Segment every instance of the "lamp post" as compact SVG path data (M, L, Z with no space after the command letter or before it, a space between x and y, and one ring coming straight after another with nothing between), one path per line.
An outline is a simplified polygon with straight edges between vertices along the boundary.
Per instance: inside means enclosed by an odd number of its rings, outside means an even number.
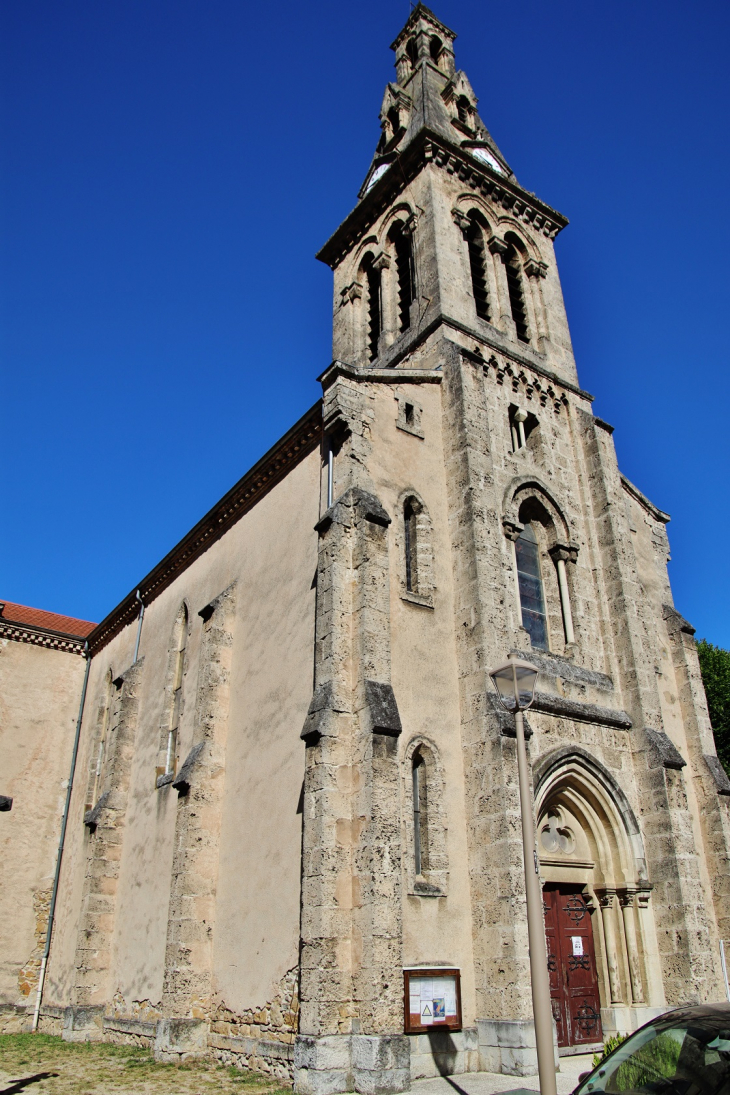
M530 664L510 655L507 663L489 672L503 707L515 715L519 786L521 814L532 996L539 1079L541 1095L556 1095L552 1011L544 929L543 900L539 879L534 820L530 791L524 731L523 713L533 702L538 671Z

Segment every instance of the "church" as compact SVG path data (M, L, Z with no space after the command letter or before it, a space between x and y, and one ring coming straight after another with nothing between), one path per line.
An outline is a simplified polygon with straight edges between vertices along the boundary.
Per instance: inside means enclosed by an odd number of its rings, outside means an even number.
M525 1076L536 1073L514 720L498 701L488 671L513 652L539 670L535 700L526 718L557 1057L592 1049L679 1003L723 998L718 940L730 937L730 781L717 761L690 623L674 608L667 573L667 516L619 471L610 425L594 415L576 368L553 248L567 219L521 186L477 111L477 96L453 55L455 34L419 2L393 44L395 71L379 110L382 134L354 208L316 256L334 272L333 361L321 374L322 396L98 626L5 603L0 614L3 725L0 1016L5 1030L30 1026L74 1040L95 1039L152 1046L160 1061L204 1055L291 1081L301 1095L400 1092L418 1078L483 1070Z

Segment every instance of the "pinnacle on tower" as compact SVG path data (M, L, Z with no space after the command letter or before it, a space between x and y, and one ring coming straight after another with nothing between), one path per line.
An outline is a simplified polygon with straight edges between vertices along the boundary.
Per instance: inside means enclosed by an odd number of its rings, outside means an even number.
M418 3L391 47L396 55L396 81L387 85L380 112L382 135L369 171L359 196L363 197L392 162L424 131L466 150L503 177L514 180L513 173L477 112L477 98L465 73L456 70L453 46L456 35L437 18L424 4Z

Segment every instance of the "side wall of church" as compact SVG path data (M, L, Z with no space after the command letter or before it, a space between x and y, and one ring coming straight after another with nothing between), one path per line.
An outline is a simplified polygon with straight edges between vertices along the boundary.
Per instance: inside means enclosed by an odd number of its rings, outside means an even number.
M33 1004L43 949L66 789L85 663L78 654L3 638L0 642L0 693L3 697L0 718L1 793L14 799L11 810L0 815L0 856L4 882L0 890L0 1003L25 1007Z
M222 1034L271 1030L274 1038L293 1030L299 931L302 750L299 734L311 695L316 556L321 454L311 453L146 608L137 663L131 666L137 622L118 634L92 661L56 927L45 996L48 1006L96 1009L94 1024L134 1019L147 1024L164 1017L215 1020ZM187 795L155 781L164 767L171 708L171 665L180 644L178 623L184 604L188 616L176 773L193 751ZM100 737L108 726L101 776L94 787ZM101 805L93 832L83 823L86 810ZM109 718L110 694L117 704Z

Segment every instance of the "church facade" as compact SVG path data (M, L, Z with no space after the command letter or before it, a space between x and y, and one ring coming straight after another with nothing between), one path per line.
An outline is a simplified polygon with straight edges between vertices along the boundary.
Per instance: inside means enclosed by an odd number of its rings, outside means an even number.
M718 941L730 937L730 783L717 760L690 626L674 608L667 574L669 518L619 471L610 426L595 415L577 376L553 246L567 219L521 187L478 114L475 93L454 60L454 34L420 3L395 41L396 80L387 86L381 110L382 137L355 208L317 255L334 271L333 362L321 376L323 397L87 638L88 676L39 1026L72 1039L99 1038L153 1045L160 1060L204 1053L293 1080L301 1094L404 1091L415 1077L475 1070L535 1073L514 720L498 703L487 672L513 651L539 669L536 700L527 718L557 1053L582 1052L678 1003L723 998ZM2 967L6 1015L32 1014L36 987L23 952ZM39 681L54 658L66 657L80 691L81 641L70 654L25 638ZM36 792L56 804L57 782L39 780ZM23 816L18 792L4 822Z

